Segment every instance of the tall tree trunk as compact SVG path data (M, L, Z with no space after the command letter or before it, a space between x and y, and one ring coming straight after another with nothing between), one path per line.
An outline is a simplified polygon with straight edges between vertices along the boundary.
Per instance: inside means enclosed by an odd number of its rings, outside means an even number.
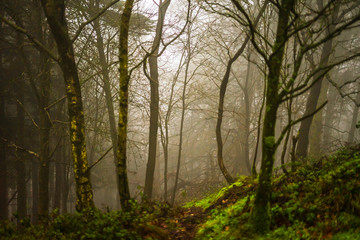
M359 106L358 108L357 104L360 104L360 85L358 85L358 89L357 90L358 92L356 98L356 104L354 104L352 119L351 125L349 131L348 139L348 143L351 144L354 142L354 138L356 127L358 120Z
M74 169L74 174L76 185L76 194L77 198L76 205L76 210L79 211L94 207L92 186L90 180L90 173L88 170L88 164L85 139L85 125L80 83L76 66L72 42L69 36L67 24L65 16L65 5L64 0L41 0L42 5L50 28L56 43L59 56L59 64L62 70L64 76L66 93L68 102L68 110L70 126L70 138Z
M48 216L49 206L49 167L50 161L49 157L50 153L49 147L51 123L49 117L50 115L47 109L49 103L51 82L50 78L50 74L49 59L46 55L40 54L41 62L42 69L40 75L40 89L39 93L40 99L39 98L40 120L40 157L39 180L39 217L42 218Z
M117 138L117 133L115 116L114 111L113 100L111 90L111 84L108 67L108 64L106 60L104 46L103 38L101 34L100 23L98 17L94 22L94 27L96 34L96 46L98 51L100 64L103 77L103 87L105 94L106 105L107 107L110 126L110 134L113 147L114 160L115 164L117 161L116 156L117 142L116 144ZM96 0L95 7L97 13L99 10L99 0Z
M295 1L293 0L282 0L279 8L275 42L273 45L273 50L268 61L268 67L269 71L267 80L266 101L262 141L262 150L263 152L261 164L261 170L259 176L259 185L256 193L253 210L251 216L250 221L255 231L261 233L268 231L270 227L270 204L272 185L272 174L275 157L276 148L275 139L275 129L277 112L280 102L278 93L280 73L283 60L285 45L287 38L287 30L291 10L294 9Z
M309 155L316 158L319 158L321 154L322 139L323 131L322 133L323 127L323 110L322 108L319 112L314 115L312 123L310 128L309 139ZM319 99L317 104L317 108L320 107L320 104L326 101L326 97L329 84L327 80L322 83L322 87L320 93Z
M152 54L149 58L150 78L149 77L151 91L150 98L150 115L149 138L148 160L147 164L145 182L144 193L150 200L152 197L153 186L154 178L154 173L156 162L157 137L158 127L159 101L159 84L158 61L159 47L161 42L163 25L164 25L165 16L167 9L170 4L171 0L165 0L164 2L160 2L158 14L158 18L155 37L153 41L152 48Z
M6 151L6 145L0 139L0 195L0 221L8 218L8 205L7 203L8 199L7 194L8 196L7 177L7 172ZM5 114L5 99L3 95L4 94L1 94L0 99L0 137L5 138L6 121ZM2 75L2 71L1 64L0 67L0 74ZM0 54L0 64L2 63L2 58ZM1 80L3 76L0 76Z
M127 172L127 138L128 116L128 93L130 77L128 69L128 45L129 25L133 6L134 0L126 0L120 23L119 51L120 79L120 89L119 96L120 100L119 117L118 130L117 153L117 160L118 188L120 199L121 207L124 211L129 209L128 201L130 200L130 195Z
M336 88L330 85L329 88L327 96L328 102L325 113L325 118L323 130L323 144L322 148L324 152L325 153L330 151L331 149L333 137L332 132L333 132L334 122L335 109L337 101L338 94ZM335 71L339 69L334 69L334 73ZM337 77L336 75L335 78Z
M187 56L185 70L184 82L182 94L182 108L180 124L179 139L179 146L178 150L177 167L176 172L175 183L173 191L171 200L171 204L174 205L176 193L178 182L180 170L180 166L182 153L183 133L183 129L185 116L186 104L186 90L189 79L188 75L189 73L189 69L191 58L191 28L192 24L188 24L187 35L187 41L186 46Z
M6 144L0 138L0 221L8 218L8 205L7 203L8 199L7 195L8 193L7 188L8 190L7 173L6 150ZM0 51L0 82L1 80L0 87L1 85L0 92L0 137L2 138L6 138L6 126L5 103L5 89L1 86L4 86L3 82L5 81L3 71L3 55ZM0 23L0 33L2 36L3 32L2 25ZM2 9L0 9L1 16L3 13Z
M296 154L297 158L302 159L306 158L307 156L309 141L309 137L310 127L314 116L310 116L301 122L299 133L299 137ZM324 75L322 71L318 71L314 76L314 80L317 81L311 89L309 96L307 100L306 108L304 116L310 115L315 111L317 107L318 100L320 95L321 88ZM328 63L332 48L332 38L325 42L323 46L319 66L326 66ZM327 33L332 33L335 27L334 25L329 25ZM338 7L336 7L333 14L333 18L336 20L338 12Z
M53 206L54 204L54 209L58 209L60 214L61 203L62 195L62 187L65 183L63 178L64 166L61 162L61 152L58 150L57 150L55 162L55 184L54 199Z
M250 135L250 125L251 105L250 103L251 101L249 84L251 67L250 55L249 57L245 85L243 89L244 95L244 101L245 105L244 114L245 121L244 122L244 162L249 174L251 174L251 170L250 155L249 157L250 151L249 139ZM250 52L250 48L248 48L249 50Z
M38 223L39 205L39 159L37 158L33 158L35 159L32 159L31 171L32 177L31 175L32 181L32 222L33 224L37 224Z
M26 160L24 154L21 150L16 150L16 156L17 160L16 163L17 175L16 179L17 191L17 206L18 220L24 219L27 215L26 202L27 197L26 194L26 166L25 162ZM25 139L24 126L25 128L25 116L23 107L24 99L24 84L23 79L19 79L16 86L17 90L16 89L17 95L17 99L19 102L17 105L17 137L16 141L18 145L24 147Z
M64 161L67 159L69 159L70 155L69 153L67 141L63 141L62 158L63 159L62 164L63 168L64 168L61 174L64 181L64 183L62 186L62 192L61 205L62 213L66 213L68 212L67 203L68 205L69 187L70 189L69 180L69 175L70 171L69 162Z
M115 166L117 165L117 133L115 113L114 108L112 94L111 89L111 85L110 76L108 68L109 67L106 59L105 54L103 38L101 33L100 22L98 18L94 22L94 27L96 34L96 46L98 51L102 74L103 78L102 77L103 83L103 88L105 93L105 97L108 114L109 121L110 127L110 135L113 148L113 154ZM95 6L96 12L99 12L99 0L95 0ZM117 177L116 179L117 184L119 184Z

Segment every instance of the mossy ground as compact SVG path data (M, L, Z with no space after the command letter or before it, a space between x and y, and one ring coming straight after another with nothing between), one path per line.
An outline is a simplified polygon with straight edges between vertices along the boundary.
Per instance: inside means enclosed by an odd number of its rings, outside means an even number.
M140 205L134 202L131 212L125 213L120 211L104 213L95 210L84 214L52 216L47 223L34 226L25 220L18 229L13 223L5 222L0 225L0 239L7 239L360 239L360 155L358 150L350 149L345 149L328 158L324 158L310 165L298 167L297 171L275 177L273 181L273 189L271 205L271 230L267 235L259 236L251 232L251 227L248 222L253 203L257 181L249 177L242 177L235 183L201 200L190 202L181 207L171 207L165 203L155 202Z

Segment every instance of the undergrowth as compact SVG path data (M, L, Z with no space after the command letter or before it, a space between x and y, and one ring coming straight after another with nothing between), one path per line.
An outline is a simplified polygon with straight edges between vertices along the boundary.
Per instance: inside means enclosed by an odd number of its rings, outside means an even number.
M206 206L205 211L212 208L207 221L200 226L197 235L197 239L315 239L360 239L360 156L358 150L344 149L329 158L324 158L314 164L300 167L295 172L280 175L273 180L273 190L271 204L271 231L266 235L261 237L251 232L248 222L255 194L255 188L251 187L258 184L249 178L241 179L242 184L236 184L239 188L232 187L223 195L228 197L222 203L213 199L213 205Z
M203 199L190 202L181 207L171 207L167 204L156 202L149 202L141 205L136 202L132 202L131 212L114 211L105 213L95 210L79 214L51 215L46 224L31 225L25 218L19 226L9 222L0 222L0 239L7 239L265 239L333 239L337 240L350 239L360 239L360 155L358 150L350 149L342 149L336 154L305 166L298 166L296 171L274 177L271 204L271 231L263 236L257 236L248 224L258 182L250 177L242 177L235 183L220 190Z

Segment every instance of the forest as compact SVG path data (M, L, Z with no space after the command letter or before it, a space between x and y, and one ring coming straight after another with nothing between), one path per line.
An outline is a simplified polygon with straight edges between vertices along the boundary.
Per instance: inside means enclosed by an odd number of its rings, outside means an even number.
M360 103L360 0L5 0L0 0L0 239L360 239L360 120L358 116Z

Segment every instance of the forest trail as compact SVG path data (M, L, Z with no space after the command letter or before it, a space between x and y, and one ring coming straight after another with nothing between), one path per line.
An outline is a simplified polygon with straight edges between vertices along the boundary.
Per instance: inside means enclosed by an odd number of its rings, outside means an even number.
M189 208L178 208L176 213L172 219L168 220L173 223L174 227L168 230L168 239L194 239L196 235L197 231L199 227L206 219L207 215L202 208L196 207ZM167 225L162 225L163 229L166 231Z

